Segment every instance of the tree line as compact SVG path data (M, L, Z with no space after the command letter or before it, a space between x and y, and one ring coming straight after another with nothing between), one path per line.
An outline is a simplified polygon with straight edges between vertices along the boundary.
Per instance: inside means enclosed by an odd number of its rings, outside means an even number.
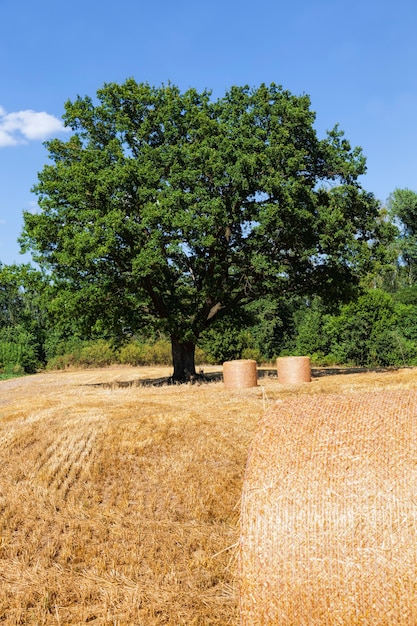
M48 364L127 362L139 363L153 358L173 362L173 380L184 381L195 375L200 361L216 362L249 356L266 362L281 354L310 354L318 364L403 365L417 362L416 282L417 244L417 193L395 189L385 207L360 182L366 172L366 161L361 149L351 145L337 125L319 139L309 96L296 96L276 85L233 87L217 100L208 91L180 90L172 84L155 87L129 79L122 84L105 84L94 97L79 97L65 104L64 122L71 131L69 140L53 139L45 144L50 161L41 171L32 191L38 196L39 213L24 213L24 225L20 241L23 251L32 253L34 265L0 267L0 361L4 371L30 372Z

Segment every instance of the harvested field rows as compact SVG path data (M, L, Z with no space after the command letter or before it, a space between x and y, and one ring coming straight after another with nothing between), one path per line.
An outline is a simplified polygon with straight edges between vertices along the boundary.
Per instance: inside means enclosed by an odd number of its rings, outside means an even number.
M242 390L225 389L221 381L191 386L141 386L141 382L158 381L171 372L167 369L137 368L118 368L101 370L50 373L0 382L0 621L4 624L90 624L129 626L239 624L236 564L241 489L248 449L257 422L266 408L289 397L335 392L349 394L366 389L401 389L417 385L417 370L360 374L319 375L317 371L312 383L296 387L282 386L266 369L257 388Z

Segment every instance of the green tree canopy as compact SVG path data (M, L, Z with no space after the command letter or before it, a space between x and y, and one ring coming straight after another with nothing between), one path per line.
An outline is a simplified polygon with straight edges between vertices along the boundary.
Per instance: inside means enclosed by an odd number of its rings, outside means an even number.
M405 270L406 283L409 287L416 282L417 274L417 193L409 189L401 189L397 188L389 197L388 202L388 208L392 219L397 223L399 228L397 241L400 266Z
M320 140L314 128L315 117L308 95L295 96L278 86L232 87L223 97L213 100L209 92L183 91L172 85L154 87L129 79L123 84L105 84L95 99L79 97L65 105L64 123L74 132L67 141L55 139L46 144L52 164L45 165L34 188L41 210L38 214L26 213L21 243L25 251L33 250L33 259L50 272L56 290L50 304L60 317L70 316L91 328L99 324L123 332L155 324L172 338L174 379L181 380L194 373L194 348L202 331L221 315L233 316L237 309L264 296L319 292L331 299L343 297L357 283L360 272L369 264L378 243L377 222L378 202L358 184L358 177L365 172L365 160L359 148L352 148L337 126Z

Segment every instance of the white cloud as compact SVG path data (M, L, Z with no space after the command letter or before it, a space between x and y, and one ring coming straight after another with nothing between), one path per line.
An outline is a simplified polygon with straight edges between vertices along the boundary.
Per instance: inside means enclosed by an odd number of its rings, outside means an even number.
M24 143L33 140L43 140L52 135L59 132L67 131L61 120L45 112L36 112L32 110L25 110L17 112L8 113L0 106L0 147L12 146Z

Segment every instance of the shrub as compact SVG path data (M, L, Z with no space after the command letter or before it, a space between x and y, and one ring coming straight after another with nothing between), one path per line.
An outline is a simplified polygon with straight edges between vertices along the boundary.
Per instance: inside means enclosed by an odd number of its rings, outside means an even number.
M203 349L197 346L195 352L195 366L207 364L209 363L209 359L207 355Z
M170 342L165 339L159 339L153 342L145 342L137 340L132 341L121 348L119 352L119 362L123 364L129 364L134 366L145 365L171 365L172 361L171 346Z
M46 368L48 370L64 370L72 367L76 367L77 361L73 354L66 354L64 355L58 355L53 357L48 360Z
M72 367L104 367L116 362L117 358L116 351L112 343L103 339L99 339L94 341L83 341L77 338L55 344L58 353L48 359L47 369L66 369Z
M144 341L134 340L125 345L119 350L118 359L121 364L128 364L133 366L148 365L164 365L168 366L172 365L172 354L171 343L166 339L161 338L157 340L148 342ZM195 365L201 365L209 362L206 353L200 348L196 346L195 357Z
M82 347L79 359L79 365L83 367L104 367L113 363L117 360L115 351L111 343L102 339L87 344Z
M326 316L323 328L323 332L328 338L330 345L330 350L335 356L339 363L348 364L350 363L361 366L393 364L393 340L389 333L395 327L397 320L394 301L391 295L378 289L371 289L355 301L342 307L339 316Z
M7 327L0 332L0 362L3 373L10 376L36 372L39 365L37 351L37 342L35 337L21 326Z
M323 331L323 327L325 314L325 310L319 298L313 300L310 306L299 309L295 315L296 331L293 352L297 355L326 355L329 351L329 338Z
M164 339L160 339L147 346L148 350L150 364L159 365L172 365L172 350L170 341Z
M215 325L203 333L199 342L200 347L207 356L207 362L215 364L242 358L243 351L255 349L254 339L250 331L246 329L239 329L231 322L224 320L221 324Z
M92 341L82 341L76 337L66 341L55 342L54 346L58 353L48 359L47 369L57 369L61 370L78 367L104 367L115 363L128 364L134 366L157 365L172 365L171 343L166 339L162 338L150 341L140 340L133 340L123 346L117 351L112 343L103 339ZM197 348L195 356L196 365L207 363L207 357L202 349Z
M249 359L257 361L258 364L262 362L264 360L259 349L257 348L245 348L244 350L243 348L240 359Z
M118 359L121 364L128 364L133 366L137 366L143 363L144 355L143 344L133 341L123 346L119 351Z
M415 314L415 305L405 304L388 293L378 289L370 289L354 301L341 307L339 314L328 314L318 300L314 301L310 307L298 311L296 315L296 333L291 354L309 354L316 365L334 365L386 366L413 365L417 360L417 320Z

